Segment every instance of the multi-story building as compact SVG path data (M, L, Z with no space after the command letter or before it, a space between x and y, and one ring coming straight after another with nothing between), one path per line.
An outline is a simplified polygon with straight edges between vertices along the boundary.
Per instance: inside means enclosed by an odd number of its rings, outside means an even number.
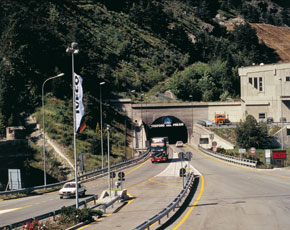
M239 72L241 87L241 106L243 121L248 114L253 115L258 121L265 120L269 117L273 118L274 122L284 121L290 121L290 63L283 63L281 64L262 64L239 68Z

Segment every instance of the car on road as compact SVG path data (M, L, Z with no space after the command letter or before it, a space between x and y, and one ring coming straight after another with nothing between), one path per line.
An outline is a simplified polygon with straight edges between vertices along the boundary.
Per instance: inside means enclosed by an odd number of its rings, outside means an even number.
M74 182L68 182L63 185L63 188L60 189L59 192L60 199L65 198L75 197L76 193L76 183ZM85 196L86 191L86 187L80 183L78 183L78 192L79 196Z
M181 141L177 141L176 143L176 147L183 147L183 142Z

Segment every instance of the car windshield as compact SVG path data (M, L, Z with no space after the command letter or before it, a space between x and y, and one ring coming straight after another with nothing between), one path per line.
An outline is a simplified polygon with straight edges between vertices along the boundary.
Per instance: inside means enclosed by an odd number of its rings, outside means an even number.
M75 188L75 184L66 184L65 183L64 188Z

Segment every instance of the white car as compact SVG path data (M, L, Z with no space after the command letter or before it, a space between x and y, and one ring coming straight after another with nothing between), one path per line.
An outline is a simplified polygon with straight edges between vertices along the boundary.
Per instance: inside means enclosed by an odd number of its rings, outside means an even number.
M183 147L183 142L181 141L177 141L176 143L176 147Z
M63 188L59 190L60 199L65 198L75 197L76 193L76 183L74 182L68 182L64 184ZM82 183L78 183L78 192L79 196L85 196L86 191L86 187L81 184Z

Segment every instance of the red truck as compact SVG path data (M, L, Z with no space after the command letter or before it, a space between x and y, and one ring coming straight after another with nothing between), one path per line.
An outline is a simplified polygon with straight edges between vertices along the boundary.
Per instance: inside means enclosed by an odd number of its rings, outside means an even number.
M150 145L150 151L151 161L152 163L162 161L167 161L168 159L168 138L166 137L153 137L155 138L151 138Z

